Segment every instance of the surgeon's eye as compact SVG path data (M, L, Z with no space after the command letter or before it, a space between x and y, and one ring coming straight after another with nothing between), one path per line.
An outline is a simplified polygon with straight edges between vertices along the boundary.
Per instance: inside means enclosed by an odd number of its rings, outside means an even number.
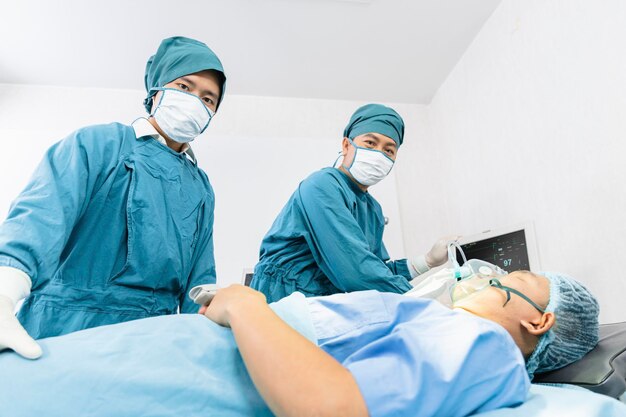
M374 141L370 140L365 140L364 142L367 146L372 147L376 146L375 145Z
M179 83L177 84L181 90L185 91L189 91L189 87L185 84L183 83Z
M393 149L387 149L386 148L385 153L388 155L393 157L394 155L395 157L395 150Z
M211 98L205 97L201 99L203 100L203 101L206 105L210 105L209 106L214 104L214 102Z

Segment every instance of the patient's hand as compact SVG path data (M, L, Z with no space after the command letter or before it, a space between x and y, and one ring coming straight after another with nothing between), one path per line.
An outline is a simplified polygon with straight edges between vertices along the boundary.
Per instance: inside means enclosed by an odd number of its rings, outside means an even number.
M245 286L237 284L234 284L223 289L219 289L209 304L200 308L199 313L205 316L216 323L226 327L230 327L232 318L239 314L251 311L255 309L261 309L268 308L265 295L262 293Z

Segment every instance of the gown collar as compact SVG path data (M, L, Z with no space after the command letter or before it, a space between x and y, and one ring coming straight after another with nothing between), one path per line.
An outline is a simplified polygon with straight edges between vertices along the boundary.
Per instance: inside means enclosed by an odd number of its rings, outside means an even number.
M139 138L149 136L156 140L163 145L167 146L165 139L161 136L150 122L145 118L141 117L137 119L132 123L136 138ZM180 153L184 153L195 165L197 162L195 155L189 144L185 143L181 149Z

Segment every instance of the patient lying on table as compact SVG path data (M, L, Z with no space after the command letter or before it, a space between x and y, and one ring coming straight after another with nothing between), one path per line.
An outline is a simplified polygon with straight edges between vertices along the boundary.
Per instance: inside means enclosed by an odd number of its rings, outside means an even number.
M43 412L47 416L87 415L92 416L180 415L259 416L349 415L360 416L463 416L518 404L525 400L532 373L559 368L577 360L594 347L598 336L598 303L580 283L561 275L514 272L457 302L452 310L435 301L369 291L310 298L297 293L269 306L262 294L246 287L235 285L219 291L210 304L199 311L204 315L183 315L158 317L91 329L41 341L45 356L32 362L10 352L0 353L0 399L3 415L30 416Z

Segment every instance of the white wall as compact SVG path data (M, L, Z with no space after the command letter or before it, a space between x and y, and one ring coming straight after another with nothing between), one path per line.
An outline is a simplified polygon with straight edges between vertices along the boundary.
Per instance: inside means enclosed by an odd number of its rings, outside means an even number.
M206 133L192 144L200 165L208 174L216 194L215 247L219 283L238 282L244 269L255 265L261 240L278 213L300 181L313 171L332 164L339 150L343 129L353 111L363 103L341 101L227 96L222 107ZM25 185L32 171L48 147L75 129L86 125L116 121L128 123L145 113L141 104L144 96L143 91L8 85L0 85L0 137L3 141L0 156L0 217L4 218L11 201ZM377 197L390 221L385 233L385 241L392 257L404 257L403 242L394 175L372 189L372 194ZM413 105L393 105L406 119L408 136L420 129L421 120L412 115L425 113L425 107Z
M534 222L542 269L567 272L587 284L600 300L602 322L626 321L626 311L623 307L626 282L622 275L624 254L626 250L626 162L624 157L626 150L626 2L619 0L574 1L570 0L503 0L436 95L427 111L430 132L427 141L406 145L405 162L397 171L407 253L428 244L428 236L451 232L474 234L486 229L503 227L529 220Z

